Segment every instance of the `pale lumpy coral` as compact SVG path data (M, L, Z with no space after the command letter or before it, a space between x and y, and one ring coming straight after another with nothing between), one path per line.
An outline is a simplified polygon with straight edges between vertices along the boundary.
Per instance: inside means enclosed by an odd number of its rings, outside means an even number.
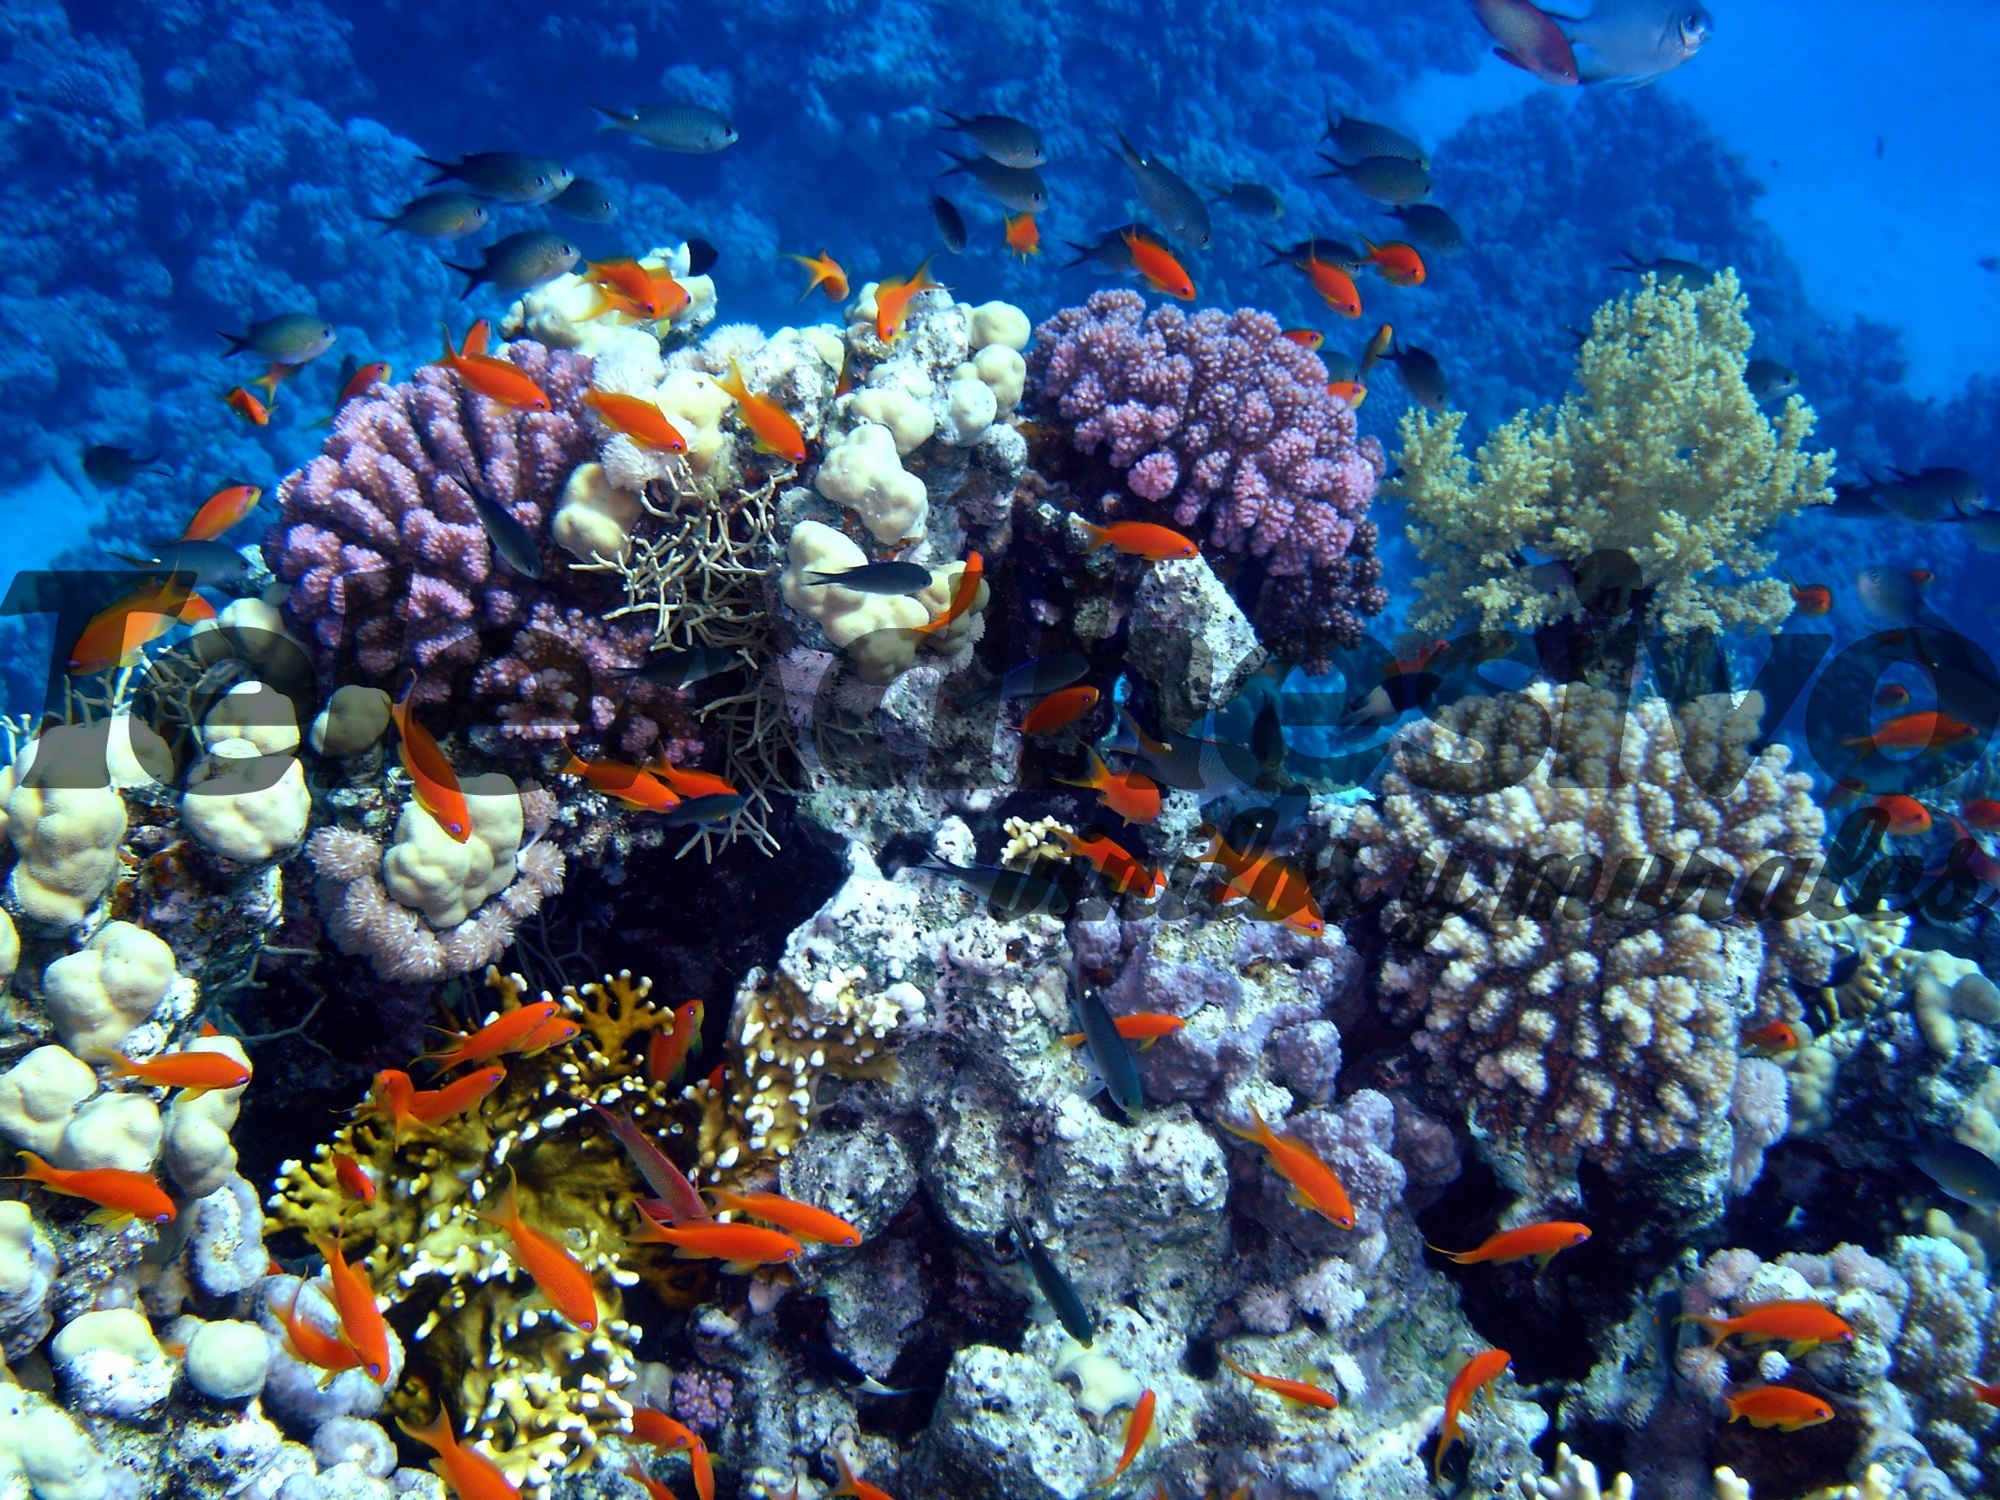
M1377 807L1359 809L1350 826L1366 890L1393 892L1382 915L1393 936L1380 981L1399 1022L1420 1025L1413 1039L1437 1095L1464 1101L1475 1138L1502 1177L1530 1203L1575 1202L1578 1158L1647 1184L1661 1220L1693 1225L1718 1213L1738 1147L1731 1112L1743 1026L1788 1013L1787 971L1824 971L1818 922L1780 903L1759 922L1729 896L1756 871L1790 895L1818 853L1824 818L1782 746L1749 753L1763 709L1757 696L1703 698L1676 711L1651 698L1621 717L1621 699L1588 685L1536 685L1523 694L1464 700L1399 735ZM1777 1134L1765 1101L1757 1148ZM1543 751L1549 724L1562 726L1553 755ZM1506 778L1509 745L1525 770Z
M1648 278L1641 290L1598 309L1578 359L1580 391L1553 408L1521 412L1490 435L1470 462L1458 441L1465 413L1411 410L1402 418L1397 493L1408 505L1410 538L1430 571L1419 575L1412 627L1431 632L1469 621L1487 627L1531 628L1573 613L1578 601L1553 573L1526 565L1524 548L1573 562L1605 548L1630 553L1648 590L1654 622L1669 631L1776 625L1792 611L1790 591L1781 580L1758 577L1775 558L1759 539L1772 522L1829 499L1833 456L1802 451L1816 419L1809 406L1791 396L1774 423L1765 419L1743 377L1753 336L1737 278L1727 269L1698 291Z

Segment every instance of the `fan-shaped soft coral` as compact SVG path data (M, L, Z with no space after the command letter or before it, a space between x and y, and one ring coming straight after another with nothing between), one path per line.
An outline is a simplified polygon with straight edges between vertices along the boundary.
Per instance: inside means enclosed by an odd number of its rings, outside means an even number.
M1218 566L1230 554L1254 563L1260 579L1250 613L1261 637L1275 649L1308 654L1359 640L1361 617L1378 613L1386 603L1368 510L1383 468L1379 445L1357 440L1353 412L1326 392L1326 369L1316 356L1285 339L1276 320L1254 309L1186 315L1169 306L1147 316L1136 292L1096 292L1082 308L1068 308L1038 328L1029 369L1036 400L1071 425L1071 441L1083 453L1102 453L1137 498L1171 508L1172 523L1187 529L1203 524L1205 548Z
M1473 616L1485 627L1533 627L1571 614L1576 604L1568 589L1545 586L1522 561L1523 548L1574 561L1602 549L1621 549L1636 560L1658 625L1671 632L1781 623L1793 606L1786 584L1759 575L1775 558L1758 540L1772 522L1828 499L1832 456L1801 451L1815 421L1811 409L1793 395L1774 424L1765 419L1743 378L1753 335L1735 273L1725 270L1698 292L1648 276L1642 289L1598 309L1577 365L1582 390L1555 408L1521 413L1493 433L1477 453L1477 478L1458 441L1465 414L1410 411L1402 418L1397 493L1409 504L1411 540L1433 570L1419 577L1415 629L1445 631Z

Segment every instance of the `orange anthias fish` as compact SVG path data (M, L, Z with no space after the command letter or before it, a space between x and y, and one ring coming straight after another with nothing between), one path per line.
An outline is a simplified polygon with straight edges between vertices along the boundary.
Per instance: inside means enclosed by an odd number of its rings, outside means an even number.
M70 1170L56 1168L33 1152L20 1151L26 1170L9 1180L32 1180L61 1195L82 1198L98 1206L85 1216L90 1223L118 1226L135 1219L157 1224L174 1221L177 1211L174 1203L150 1174L114 1168Z
M1065 784L1098 791L1100 803L1129 823L1151 823L1160 816L1161 796L1157 785L1138 770L1114 773L1093 749L1085 748L1091 770L1085 779L1055 778Z
M214 540L238 524L256 508L264 494L261 487L240 483L225 486L217 490L200 506L183 531L181 540L192 541Z
M1022 212L1005 217L1004 241L1008 249L1017 257L1026 258L1040 253L1040 233L1034 214L1030 212Z
M1317 330L1305 328L1283 330L1281 336L1303 348L1315 352L1322 348L1325 341L1323 333Z
M1139 1454L1152 1428L1156 1405L1156 1394L1151 1388L1143 1390L1129 1417L1123 1450L1111 1474L1094 1484L1092 1488L1102 1488L1115 1483Z
M375 1200L377 1188L373 1179L354 1157L348 1153L335 1151L332 1155L336 1181L343 1193L355 1202L368 1205Z
M437 1090L415 1091L409 1096L406 1107L409 1115L420 1127L431 1128L474 1109L505 1080L505 1067L493 1064L469 1073Z
M1219 1354L1221 1360L1237 1373L1260 1388L1271 1391L1289 1403L1325 1410L1338 1409L1337 1397L1313 1383L1254 1373L1243 1367L1225 1354Z
M833 1448L840 1483L829 1493L833 1496L848 1496L855 1500L895 1500L887 1492L859 1477L855 1472L843 1449L837 1443Z
M648 1044L647 1065L649 1082L670 1083L680 1075L690 1054L700 1048L700 1033L705 1017L705 1004L698 1000L692 1000L675 1009L673 1025L669 1033L654 1032Z
M598 790L630 807L664 813L678 805L682 799L649 771L620 762L605 760L584 760L571 752L561 774L582 777Z
M1400 287L1408 287L1422 284L1426 278L1426 268L1420 253L1408 243L1393 241L1378 245L1364 239L1363 243L1367 250L1367 261L1373 264L1390 284Z
M267 405L244 387L238 386L230 389L223 397L225 404L234 412L259 428L269 426L270 411Z
M1726 1395L1725 1400L1730 1412L1730 1423L1742 1418L1759 1428L1775 1428L1789 1432L1831 1421L1834 1415L1833 1408L1824 1400L1809 1393L1785 1386L1765 1386Z
M1167 527L1144 522L1120 521L1103 528L1087 522L1080 522L1091 543L1085 552L1093 552L1107 545L1122 553L1154 561L1191 559L1200 555L1198 546L1189 538Z
M315 1247L326 1262L334 1306L339 1314L343 1339L358 1354L360 1368L380 1386L387 1383L390 1360L387 1327L377 1305L374 1292L364 1271L346 1263L339 1239L317 1241Z
M466 387L507 407L546 412L552 408L548 396L523 370L506 360L485 355L453 350L447 329L444 336L444 350L439 363L456 374Z
M713 1500L714 1487L711 1461L704 1442L693 1429L653 1407L638 1405L632 1411L632 1435L636 1440L667 1451L685 1450L689 1453L693 1480L701 1500Z
M424 1122L416 1118L411 1109L416 1090L409 1073L394 1069L385 1069L376 1073L368 1098L353 1111L357 1117L376 1117L386 1122L391 1128L393 1139L399 1146L408 1133L429 1129Z
M1964 822L1972 828L1985 832L2000 830L2000 801L1984 797L1969 799L1961 805L1960 812Z
M691 799L713 796L738 796L738 788L723 777L695 768L683 768L672 764L662 753L649 763L647 769L664 781L680 798Z
M455 1436L447 1411L442 1406L430 1426L419 1428L400 1416L397 1423L410 1437L434 1449L437 1455L430 1466L459 1500L518 1500L520 1492L493 1461L474 1449L460 1445Z
M1211 843L1198 862L1220 866L1227 876L1216 889L1215 898L1219 904L1243 899L1260 918L1293 928L1311 937L1324 933L1324 918L1311 892L1309 879L1293 863L1267 850L1254 855L1244 855L1231 848L1219 832L1203 825Z
M1165 246L1128 229L1122 236L1132 257L1134 269L1146 283L1155 290L1179 300L1190 301L1195 299L1197 291L1189 273Z
M359 1367L362 1358L341 1338L321 1330L313 1322L298 1315L298 1304L305 1288L303 1278L295 1288L291 1302L282 1312L266 1301L283 1326L289 1352L296 1358L325 1372L322 1387L341 1371Z
M837 303L844 302L850 294L850 283L846 270L822 248L817 257L786 253L786 257L808 269L810 279L798 300L803 303L816 289L823 289L828 299Z
M805 462L806 446L802 432L792 417L779 403L767 396L750 392L736 360L731 359L729 378L717 380L717 385L737 402L739 415L750 430L760 450L786 459L795 464Z
M1880 794L1873 799L1872 806L1887 816L1887 833L1897 836L1919 836L1929 832L1933 821L1929 810L1912 798L1903 794Z
M1790 589L1792 598L1799 613L1808 617L1820 617L1829 613L1833 605L1832 589L1826 584L1799 585L1788 574L1784 574Z
M1184 1019L1163 1013L1138 1012L1115 1017L1112 1022L1118 1035L1129 1041L1140 1041L1142 1051L1147 1050L1162 1037L1183 1029ZM1067 1046L1081 1046L1086 1039L1083 1032L1065 1034L1061 1040Z
M87 675L137 663L143 648L178 625L216 618L214 609L205 599L175 577L156 587L141 588L108 606L88 621L72 646L66 669L72 675Z
M1136 895L1142 900L1152 900L1166 888L1166 878L1163 870L1147 868L1126 849L1107 836L1086 839L1064 828L1056 828L1056 836L1064 844L1068 858L1084 858L1112 887L1117 895Z
M1075 723L1091 711L1101 699L1099 689L1089 685L1077 685L1051 694L1037 702L1023 718L1020 727L1022 734L1032 736L1051 735Z
M968 553L963 569L955 582L950 602L943 612L923 626L913 627L913 633L920 635L930 634L943 630L962 616L976 601L983 577L984 566L981 554L975 550Z
M1776 1020L1744 1033L1739 1041L1745 1051L1754 1055L1767 1056L1797 1050L1803 1046L1803 1041L1794 1025L1783 1020Z
M609 290L625 303L630 312L641 319L653 320L659 312L653 279L647 269L635 259L620 257L600 262L586 262L587 277L604 290Z
M418 804L429 813L450 838L462 844L469 839L472 829L470 811L453 769L434 737L414 718L408 692L391 706L391 716L398 732L400 762L413 783Z
M335 414L348 402L364 394L378 384L388 384L393 378L393 367L388 361L373 361L356 368L335 398L334 407Z
M1934 753L1975 736L1978 732L1972 726L1936 710L1922 710L1901 715L1884 723L1871 734L1843 741L1844 746L1853 748L1872 747L1879 750L1921 750Z
M741 1194L712 1187L707 1189L708 1195L723 1207L740 1214L760 1219L787 1231L800 1240L850 1248L863 1242L858 1228L828 1211L769 1192Z
M1367 385L1357 381L1331 381L1326 386L1328 394L1341 400L1351 409L1359 408L1367 396Z
M1353 1229L1355 1221L1352 1202L1337 1175L1310 1147L1292 1138L1275 1135L1255 1106L1251 1108L1254 1130L1245 1130L1222 1121L1225 1129L1264 1148L1271 1166L1292 1185L1291 1199L1300 1207L1317 1212L1342 1229Z
M1822 1343L1851 1343L1855 1334L1852 1326L1820 1302L1805 1300L1774 1300L1749 1306L1733 1319L1691 1314L1683 1316L1682 1321L1698 1323L1708 1330L1715 1345L1735 1335L1753 1342L1783 1342L1791 1359Z
M1476 1248L1463 1252L1452 1252L1430 1245L1426 1247L1460 1265L1483 1263L1507 1264L1533 1257L1544 1267L1561 1251L1582 1243L1591 1237L1590 1229L1579 1222L1545 1221L1495 1233Z
M1461 1418L1471 1399L1500 1375L1511 1364L1511 1354L1494 1348L1475 1355L1467 1361L1449 1387L1433 1467L1434 1483L1439 1476L1444 1456L1451 1443L1459 1438Z
M688 307L692 299L684 285L667 273L649 270L659 320L670 319Z
M158 1087L182 1089L182 1099L193 1100L210 1091L242 1087L250 1081L252 1069L226 1052L205 1050L193 1050L160 1054L144 1061L135 1061L121 1052L107 1054L107 1069L113 1077L133 1078Z
M929 275L930 257L926 258L911 277L903 280L888 279L878 283L876 291L877 309L875 323L877 335L885 343L892 343L902 335L907 320L910 301L921 291L937 288L939 284Z
M670 453L684 453L687 447L685 437L653 402L634 396L592 390L582 398L610 428L624 434L643 446Z
M804 1247L796 1238L778 1231L748 1224L690 1223L663 1225L642 1213L640 1227L631 1237L635 1242L673 1244L677 1259L722 1259L729 1274L741 1274L758 1265L786 1263L804 1254Z
M558 1017L560 1002L548 999L520 1006L471 1033L453 1033L454 1045L443 1051L424 1054L420 1061L428 1062L442 1072L467 1063L480 1062L524 1050L526 1045L539 1041L537 1034L546 1022Z
M595 1332L601 1317L590 1272L555 1239L525 1223L518 1207L518 1184L510 1167L509 1183L496 1210L477 1214L482 1221L495 1225L512 1238L514 1259L524 1267L560 1314L583 1333Z
M1312 258L1300 264L1316 292L1328 308L1344 317L1357 320L1362 314L1362 304L1358 288L1351 275L1340 267Z

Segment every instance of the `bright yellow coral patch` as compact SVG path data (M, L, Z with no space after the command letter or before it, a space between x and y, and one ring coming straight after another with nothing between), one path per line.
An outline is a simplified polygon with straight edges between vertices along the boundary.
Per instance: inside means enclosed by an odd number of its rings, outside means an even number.
M1575 612L1574 594L1522 566L1523 551L1573 561L1605 548L1630 553L1654 595L1649 623L1668 632L1778 625L1793 609L1787 584L1761 575L1776 555L1760 542L1769 525L1810 505L1828 503L1833 455L1802 452L1815 421L1810 407L1793 395L1773 424L1759 409L1743 378L1753 337L1737 276L1726 269L1698 292L1647 275L1640 289L1598 309L1576 369L1581 390L1553 408L1521 412L1493 433L1470 462L1458 441L1465 413L1430 414L1414 408L1400 421L1402 478L1391 490L1409 505L1409 537L1431 570L1418 577L1414 629L1441 633L1468 622L1487 628L1530 629Z

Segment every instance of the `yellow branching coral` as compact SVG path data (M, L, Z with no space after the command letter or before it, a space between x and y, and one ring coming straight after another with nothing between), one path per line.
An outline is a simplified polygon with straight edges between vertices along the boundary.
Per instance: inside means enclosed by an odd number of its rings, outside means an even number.
M585 1101L626 1112L676 1156L669 1088L647 1080L644 1050L651 1034L671 1024L671 1015L648 1003L649 981L623 974L562 992L560 1003L582 1030L572 1042L533 1057L508 1057L506 1078L477 1110L397 1145L388 1122L364 1117L341 1128L310 1162L288 1161L269 1205L272 1229L297 1229L315 1241L340 1235L350 1259L362 1263L410 1352L410 1366L391 1403L401 1414L427 1419L443 1400L514 1481L540 1490L558 1473L586 1466L601 1433L629 1428L631 1407L618 1392L635 1377L632 1347L639 1331L621 1317L621 1289L643 1279L672 1300L687 1301L689 1269L626 1239L637 1223L632 1200L649 1193L623 1152L604 1132L577 1124ZM511 1255L507 1234L478 1216L491 1210L512 1173L526 1222L561 1239L593 1276L601 1315L598 1331L585 1335L560 1317ZM333 1160L336 1150L354 1156L378 1184L372 1203L355 1203L338 1188ZM488 970L503 1015L524 1003L526 981Z
M1670 632L1744 625L1775 627L1792 611L1786 584L1759 576L1775 557L1758 539L1774 521L1829 499L1833 455L1803 453L1815 415L1794 395L1773 424L1763 416L1743 379L1752 336L1738 280L1726 269L1698 292L1647 275L1640 290L1599 308L1578 360L1581 392L1556 407L1516 414L1478 449L1476 471L1458 442L1465 414L1431 415L1414 407L1402 420L1401 482L1393 489L1410 507L1409 537L1431 570L1418 578L1414 628L1437 633L1470 621L1486 628L1532 628L1575 611L1572 592L1521 564L1524 548L1572 562L1604 548L1627 552L1654 593L1651 623Z

